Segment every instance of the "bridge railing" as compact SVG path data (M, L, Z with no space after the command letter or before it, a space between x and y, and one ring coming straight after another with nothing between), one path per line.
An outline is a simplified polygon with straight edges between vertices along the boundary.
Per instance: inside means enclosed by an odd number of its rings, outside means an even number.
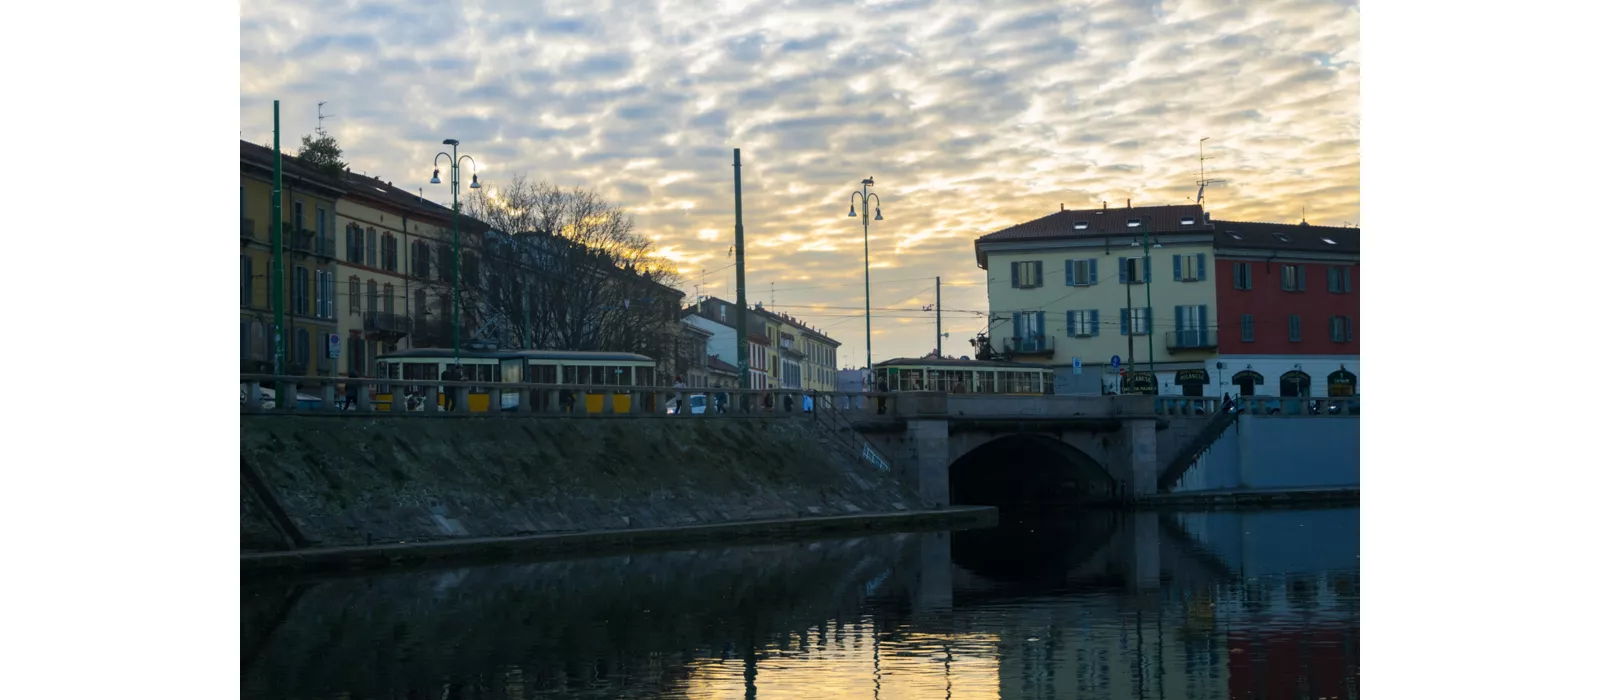
M750 417L784 417L816 420L824 408L846 418L875 412L876 401L860 401L852 408L849 394L788 389L685 388L594 385L568 385L378 378L314 378L260 374L241 374L241 413L336 414L354 412L417 416L457 413L563 414L585 416L614 415L651 415L689 418ZM893 408L892 396L884 404Z
M1299 397L1295 398L1246 396L1234 398L1235 409L1238 414L1253 415L1342 416L1359 415L1359 397ZM1188 415L1211 415L1221 410L1221 399L1216 397L1157 396L1155 400L1157 414L1169 416Z

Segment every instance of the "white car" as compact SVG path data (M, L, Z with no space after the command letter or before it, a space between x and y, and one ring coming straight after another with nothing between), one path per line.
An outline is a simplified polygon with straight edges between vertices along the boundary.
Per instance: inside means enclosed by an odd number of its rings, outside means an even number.
M705 413L707 405L707 398L705 395L698 394L689 396L690 411L692 415L700 415ZM678 400L673 400L668 402L667 407L668 414L676 415L678 412Z

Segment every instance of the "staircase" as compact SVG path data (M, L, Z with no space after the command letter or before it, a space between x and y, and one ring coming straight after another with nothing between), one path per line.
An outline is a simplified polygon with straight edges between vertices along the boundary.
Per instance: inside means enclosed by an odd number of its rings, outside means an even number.
M1159 475L1157 483L1158 492L1166 493L1179 483L1183 476L1198 460L1237 420L1238 412L1231 407L1226 407L1213 415L1204 429L1179 451Z
M831 401L824 401L819 397L813 401L813 416L830 444L843 452L846 456L882 472L890 472L890 466L885 457L875 449L856 431L849 418Z

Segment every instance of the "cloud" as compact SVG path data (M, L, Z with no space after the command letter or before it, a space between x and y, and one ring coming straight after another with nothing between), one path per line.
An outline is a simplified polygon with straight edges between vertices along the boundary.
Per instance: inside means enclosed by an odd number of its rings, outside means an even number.
M987 11L957 0L890 0L861 6L854 0L761 3L702 0L649 0L625 5L571 1L471 0L465 3L403 3L398 0L246 0L241 4L240 108L245 139L271 142L271 99L281 99L288 145L316 126L316 102L329 101L327 127L340 141L353 168L447 199L447 189L425 185L442 138L459 138L489 184L518 174L598 190L630 210L691 277L726 266L733 228L732 148L741 148L749 285L754 298L776 287L780 308L815 317L861 358L862 321L847 311L813 309L861 304L861 219L843 216L862 177L875 176L885 220L870 223L875 306L932 303L932 276L944 277L946 308L983 310L988 306L971 246L977 235L1070 206L1095 207L1103 200L1177 204L1193 194L1198 138L1206 137L1207 170L1229 182L1206 191L1217 217L1297 222L1303 205L1312 223L1360 222L1360 12L1352 0L1016 0ZM884 313L910 317L907 325L874 322L876 355L926 352L918 313ZM945 315L953 346L984 326L981 314ZM707 274L703 289L730 298L729 270Z

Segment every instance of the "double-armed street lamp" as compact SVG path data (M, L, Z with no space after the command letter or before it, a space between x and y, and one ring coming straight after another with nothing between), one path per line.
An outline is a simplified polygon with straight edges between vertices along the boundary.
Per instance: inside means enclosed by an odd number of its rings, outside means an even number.
M861 180L862 188L861 192L852 192L851 205L848 216L855 217L856 213L854 205L856 198L860 197L862 204L862 217L863 231L866 335L866 366L869 373L874 369L871 360L870 286L870 253L868 229L871 220L881 221L881 202L876 194L867 190L875 184L873 177ZM869 199L878 204L873 207L875 215L870 219L866 216Z
M460 328L461 322L460 277L461 258L459 218L460 163L462 159L472 161L473 171L477 170L476 161L471 156L463 154L458 156L456 152L459 141L453 138L442 141L453 148L450 153L441 152L436 155L434 172L429 184L441 184L439 164L439 158L445 158L449 161L451 172L451 184L454 238L454 263L452 267L454 312L452 316L453 334L453 345L456 364L460 365ZM474 171L469 188L480 189L477 175Z

